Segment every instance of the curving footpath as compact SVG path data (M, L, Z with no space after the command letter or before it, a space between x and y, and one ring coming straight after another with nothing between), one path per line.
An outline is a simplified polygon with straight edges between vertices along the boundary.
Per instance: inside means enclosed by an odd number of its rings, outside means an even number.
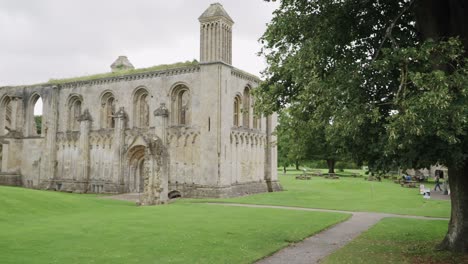
M208 203L215 205L233 206L259 208L272 208L290 210L308 211L329 212L335 212L352 214L352 217L345 221L331 227L300 242L282 249L271 255L255 263L262 264L282 264L286 263L291 264L319 263L322 259L338 249L342 247L385 217L394 217L418 219L431 220L448 220L448 218L441 218L393 214L364 212L355 212L335 210L319 209L281 206L258 205L246 204L213 203Z

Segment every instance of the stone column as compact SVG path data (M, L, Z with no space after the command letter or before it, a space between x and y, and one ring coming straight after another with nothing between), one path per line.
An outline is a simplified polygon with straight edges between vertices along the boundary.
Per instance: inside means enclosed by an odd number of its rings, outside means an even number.
M10 102L12 110L11 117L11 129L17 132L22 132L22 123L23 112L22 114L23 107L22 98L19 96L12 96L11 98L11 102Z
M43 188L53 188L52 184L56 177L56 154L57 147L56 144L57 131L58 123L58 107L59 87L55 86L50 91L43 99L44 109L43 115L44 141L44 149L42 153L41 159L40 172L37 177L38 184Z
M167 186L167 177L165 176L167 173L167 150L160 139L156 138L150 140L146 149L144 169L144 192L142 196L140 196L140 205L154 205L166 203L168 199Z
M161 189L160 192L160 201L164 204L167 200L168 195L169 165L169 155L167 149L167 130L166 132L168 122L169 112L164 103L161 103L160 107L153 112L156 118L156 134L161 140L161 145L159 151L162 157L157 157L161 159L159 164L160 168L159 179L160 183L159 184Z
M161 103L160 107L154 111L154 114L156 118L156 135L161 138L163 145L166 146L167 144L167 134L166 130L167 126L167 121L169 114L169 112L165 105L165 103Z
M113 160L113 180L118 186L116 191L120 193L124 193L124 185L123 162L125 140L126 114L124 110L124 107L120 107L119 111L113 116L115 124L114 133L114 138L112 142Z
M91 117L89 111L86 109L83 113L78 120L80 123L79 149L80 167L80 174L79 172L80 177L79 181L82 183L80 187L84 193L87 193L88 191L90 167L90 150L89 137L91 125Z
M1 153L0 154L2 157L0 163L0 172L6 172L8 167L8 151L9 143L8 141L4 141L0 139L0 144L2 147L0 150Z
M267 184L268 189L269 193L273 191L272 182L271 184L272 176L272 144L271 146L272 140L272 119L271 115L266 117L266 132L265 153L265 180Z

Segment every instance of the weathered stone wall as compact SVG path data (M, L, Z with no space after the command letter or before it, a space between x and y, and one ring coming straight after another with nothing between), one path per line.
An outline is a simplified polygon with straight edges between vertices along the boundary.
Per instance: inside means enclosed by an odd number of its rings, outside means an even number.
M9 186L22 186L22 179L21 175L4 173L0 173L0 185Z
M112 67L114 74L107 77L51 84L11 87L0 87L0 114L1 172L23 175L23 186L73 192L113 193L132 192L145 192L143 204L163 203L170 192L175 191L185 197L228 197L260 192L279 190L276 173L276 140L272 133L276 124L276 116L260 117L254 115L253 108L255 103L251 93L261 81L256 77L232 67L232 20L220 4L213 4L200 16L201 30L201 62L164 70L140 71L119 74L119 70L134 68L125 56L120 57ZM42 133L36 134L34 119L34 105L38 98L43 99ZM242 109L234 110L234 100L237 96Z
M169 189L172 190L176 190L180 192L182 198L227 198L247 195L259 193L268 192L268 186L263 182L246 182L242 183L237 183L232 185L222 186L215 186L188 184L170 184ZM281 185L276 181L272 183L272 191L282 191Z
M193 186L179 190L186 197L202 195L196 189L204 190L213 189L209 192L216 196L232 196L243 191L232 191L246 187L248 193L257 192L266 186L266 168L273 165L266 158L266 153L273 150L268 147L267 123L265 117L260 118L254 127L253 102L249 104L250 111L248 125L243 120L240 127L233 127L233 98L247 89L254 89L258 84L258 79L234 69L230 66L220 63L209 63L186 69L165 71L133 77L73 83L56 86L46 86L7 88L0 88L1 96L18 94L17 115L15 130L2 137L4 141L2 153L7 154L2 159L3 171L22 173L24 185L73 192L101 192L110 193L134 191L139 178L140 172L133 172L126 160L128 151L140 137L151 134L165 139L168 155L168 192L177 190L177 186ZM190 114L186 124L181 125L173 120L175 100L173 90L179 85L186 87L190 94ZM103 113L103 95L113 96L113 108L122 110L122 136L117 136L114 128L108 127L109 121ZM44 101L43 135L31 134L31 98L39 95ZM152 112L162 104L167 105L170 110L165 130L157 129L158 122ZM135 107L135 96L143 89L146 95L147 111ZM80 101L79 116L71 114L74 97ZM141 125L141 114L147 114L147 126ZM247 188L251 184L264 187ZM80 116L87 114L85 120ZM228 186L245 186L233 188Z
M37 187L41 179L40 170L41 155L44 147L44 142L43 138L25 138L23 141L23 146L21 156L21 166L20 170L21 172L23 185L27 187Z
M2 172L20 174L21 167L22 161L22 151L23 143L21 139L17 138L5 138L4 143L2 148L3 152L2 159ZM27 157L31 159L31 156Z
M168 138L167 145L170 158L170 168L169 183L193 184L191 183L200 184L208 184L209 180L201 173L200 162L201 158L200 143L200 134L198 129L193 129L173 127L173 128L168 129Z

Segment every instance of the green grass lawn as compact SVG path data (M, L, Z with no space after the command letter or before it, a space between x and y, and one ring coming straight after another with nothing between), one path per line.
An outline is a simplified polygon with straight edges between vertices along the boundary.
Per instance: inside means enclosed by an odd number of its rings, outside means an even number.
M345 220L349 214L306 212L274 209L243 208L201 204L179 203L164 206L136 207L133 203L99 198L94 195L82 195L42 191L8 187L0 187L0 263L141 263L250 263L274 252L290 243L299 241L335 223Z
M346 263L353 264L363 264L367 263L372 264L377 263L381 264L414 263L442 263L446 264L451 263L455 264L468 263L468 257L434 250L437 244L441 242L447 230L448 221L435 221L412 219L390 218L386 218L344 247L335 252L324 260L324 264Z
M381 212L398 214L440 217L450 217L450 201L430 200L423 199L419 192L419 188L404 188L390 180L383 180L382 182L366 181L362 178L342 177L338 180L326 179L322 177L314 177L310 180L295 180L294 175L301 172L290 172L285 176L279 175L280 182L284 188L284 192L264 193L248 196L229 199L218 199L210 201L236 203L277 205L301 207L331 209L339 210L356 211Z

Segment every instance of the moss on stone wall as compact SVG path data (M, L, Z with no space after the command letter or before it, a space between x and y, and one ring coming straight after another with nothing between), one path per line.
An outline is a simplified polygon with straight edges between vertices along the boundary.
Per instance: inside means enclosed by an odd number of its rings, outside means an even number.
M135 69L118 71L119 72L112 72L83 76L70 78L60 79L50 79L46 84L60 84L74 82L82 81L86 81L98 79L115 77L141 73L151 72L179 68L187 67L191 66L195 66L200 63L196 60L191 61L179 62L172 64L166 64L158 65L146 68Z

